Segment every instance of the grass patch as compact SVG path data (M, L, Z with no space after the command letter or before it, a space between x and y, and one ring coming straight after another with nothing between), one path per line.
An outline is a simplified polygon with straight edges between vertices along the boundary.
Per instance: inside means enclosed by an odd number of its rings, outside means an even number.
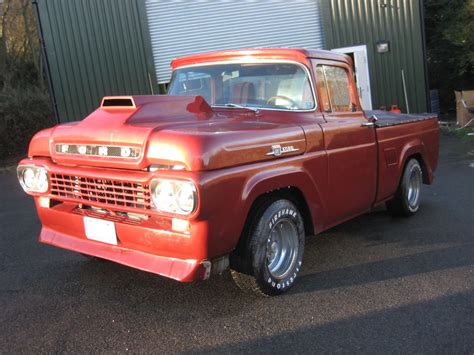
M471 144L474 146L474 129L473 127L461 128L454 126L456 125L453 125L449 126L440 126L440 130L444 135L451 136L455 137L461 140Z

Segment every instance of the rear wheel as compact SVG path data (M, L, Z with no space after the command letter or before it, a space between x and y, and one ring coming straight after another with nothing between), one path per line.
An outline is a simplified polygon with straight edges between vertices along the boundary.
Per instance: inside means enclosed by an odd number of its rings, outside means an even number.
M393 199L387 202L387 207L389 211L396 215L409 216L413 215L419 210L421 193L422 177L422 170L419 162L415 159L411 159L407 163L402 176L399 187Z
M301 214L293 203L287 200L282 199L271 203L264 204L260 209L257 216L249 229L249 234L247 255L251 260L251 274L245 274L235 270L231 270L231 274L235 282L242 290L264 296L278 295L287 291L292 287L301 268L304 249L304 243L305 237L303 220Z

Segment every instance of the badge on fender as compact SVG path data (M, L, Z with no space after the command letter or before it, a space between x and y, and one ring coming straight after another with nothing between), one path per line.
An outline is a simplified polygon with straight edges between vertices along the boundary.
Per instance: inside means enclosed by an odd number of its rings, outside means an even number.
M272 149L267 155L279 156L286 153L298 151L299 149L292 146L286 146L282 147L282 146L278 144L276 145L272 145L271 149Z

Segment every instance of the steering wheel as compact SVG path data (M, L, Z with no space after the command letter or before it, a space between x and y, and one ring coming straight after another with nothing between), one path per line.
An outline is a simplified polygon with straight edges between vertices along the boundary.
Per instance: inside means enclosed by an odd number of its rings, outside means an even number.
M292 108L290 107L297 107L296 102L290 98L286 96L280 95L276 95L269 98L266 103L269 104L273 101L275 101L278 99L282 99L288 102L290 104L286 107Z

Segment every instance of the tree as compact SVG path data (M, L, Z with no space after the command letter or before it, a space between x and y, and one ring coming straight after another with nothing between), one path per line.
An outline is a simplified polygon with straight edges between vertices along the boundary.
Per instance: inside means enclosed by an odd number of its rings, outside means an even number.
M36 29L31 0L4 0L3 7L3 12L1 20L1 35L0 54L1 82L2 90L6 90L15 85L29 84L36 85L43 87L42 66L42 59L39 40Z
M474 0L424 0L427 47L427 53L430 87L439 90L441 109L445 112L455 109L454 90L461 90L474 89Z
M50 102L43 80L42 60L40 43L37 33L31 0L4 0L3 4L0 0L0 6L3 5L3 10L1 14L0 53L0 165L3 158L20 154L25 154L29 141L33 134L39 130L53 124Z

